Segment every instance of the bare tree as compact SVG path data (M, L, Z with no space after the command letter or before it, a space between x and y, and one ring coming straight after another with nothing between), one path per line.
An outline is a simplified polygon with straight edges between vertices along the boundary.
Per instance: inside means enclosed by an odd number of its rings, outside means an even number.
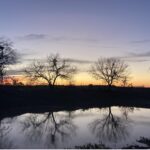
M90 72L93 76L95 79L104 81L110 88L114 83L115 83L119 81L120 81L126 77L126 79L129 75L128 69L128 65L124 63L125 62L117 58L100 58L102 59L98 59L97 63L96 61L95 63L91 68Z
M6 69L8 66L9 65L16 63L17 57L15 50L15 49L12 48L12 42L7 41L9 40L0 39L0 81L1 85L3 83L3 79L6 74Z
M58 78L63 79L67 79L65 80L71 79L72 75L77 71L76 67L71 66L67 60L60 58L58 54L54 55L50 55L47 59L46 62L36 61L35 61L27 68L25 70L26 75L32 79L33 80L37 80L41 79L46 81L51 87L51 85L54 86L56 82L56 81Z
M126 87L128 83L128 78L125 76L122 80L122 87Z
M14 86L23 86L24 84L19 80L20 79L14 76L10 76L9 79L11 80L11 84Z

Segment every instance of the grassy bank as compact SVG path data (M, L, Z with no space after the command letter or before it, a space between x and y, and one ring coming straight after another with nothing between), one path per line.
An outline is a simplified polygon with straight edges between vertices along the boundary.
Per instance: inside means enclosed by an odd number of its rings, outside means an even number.
M129 88L113 87L110 92L107 87L89 86L58 86L54 87L40 86L0 86L0 120L6 117L16 116L27 112L36 113L50 112L54 112L64 110L72 111L78 109L85 109L93 107L99 107L118 106L133 107L137 107L150 108L150 88Z
M54 87L40 86L0 86L0 99L1 103L0 107L1 109L10 108L33 107L40 106L61 107L74 107L95 106L120 105L136 106L137 108L138 106L145 107L150 107L150 88L129 88L113 87L111 91L108 90L107 87L91 86L58 86Z

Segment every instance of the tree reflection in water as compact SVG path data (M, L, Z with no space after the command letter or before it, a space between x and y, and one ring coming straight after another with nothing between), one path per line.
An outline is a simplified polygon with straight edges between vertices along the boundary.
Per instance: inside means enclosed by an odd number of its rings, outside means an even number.
M135 108L133 107L120 107L120 112L121 110L122 114L126 119L127 121L128 119L128 113L133 113ZM139 109L137 108L136 108L137 110Z
M0 149L3 149L12 148L12 146L13 146L11 141L9 140L8 135L11 130L10 123L11 119L6 119L4 120L0 120Z
M127 136L128 138L129 132L128 128L129 126L130 120L128 118L128 112L133 112L134 109L133 108L129 108L121 107L120 109L122 113L122 117L116 116L112 113L112 111L111 107L109 107L105 110L107 110L108 114L103 116L103 118L101 119L97 119L93 121L93 122L89 124L91 130L98 138L100 142L107 142L107 141L111 142L115 142L115 143L119 140L126 139Z
M22 129L32 142L41 142L41 140L45 141L44 146L48 147L48 148L53 146L56 147L56 146L58 143L58 142L62 141L62 142L70 136L75 134L76 126L73 124L71 114L70 112L69 114L64 116L61 114L54 113L52 112L47 112L49 113L41 114L31 114L28 116L26 116L25 120L21 122L22 126Z

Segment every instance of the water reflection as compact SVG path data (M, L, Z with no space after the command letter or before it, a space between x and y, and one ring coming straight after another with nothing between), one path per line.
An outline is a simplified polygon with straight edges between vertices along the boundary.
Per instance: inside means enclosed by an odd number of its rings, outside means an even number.
M59 114L51 112L50 112L39 115L40 114L29 114L29 115L25 117L24 121L21 121L22 126L22 130L30 141L35 142L45 141L44 144L47 148L52 147L57 147L57 145L59 142L63 142L72 135L75 135L76 128L77 128L74 124L72 120L72 116L71 113L66 114L68 115Z
M21 115L17 116L13 118L5 118L0 121L0 148L75 148L115 148L130 147L130 146L134 147L138 145L140 136L149 139L149 134L148 132L150 128L149 124L150 122L150 109L142 109L138 110L132 107L109 107L105 108L98 108L80 109L73 111L61 111L55 112L51 111L44 113L25 113ZM150 143L148 140L142 139L140 142L146 143Z
M135 109L135 108L133 107L120 107L120 109L122 113L122 114L126 119L127 120L128 119L128 115L129 113L133 113ZM137 107L136 109L139 110Z
M121 116L117 116L113 114L111 107L109 107L104 110L106 110L106 114L102 117L98 118L93 121L89 124L91 130L93 134L97 135L96 136L99 140L99 142L108 142L106 141L112 142L116 142L121 140L125 140L129 135L129 126L131 121L128 118L128 112L133 112L134 108L129 108L121 107L120 110L122 111L122 115Z
M4 119L6 120L1 120L0 123L0 149L6 148L4 149L9 148L13 147L12 146L12 142L9 140L8 136L12 128L10 127L10 123L11 119Z

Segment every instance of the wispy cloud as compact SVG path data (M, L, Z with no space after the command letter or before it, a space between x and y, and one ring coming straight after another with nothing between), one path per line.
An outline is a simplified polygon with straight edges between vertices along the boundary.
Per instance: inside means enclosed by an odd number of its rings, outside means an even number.
M122 59L125 60L125 61L134 62L143 62L150 61L150 51L148 51L146 52L139 53L133 52L128 53L124 56L118 58Z
M53 41L51 42L63 42L67 41L78 42L88 42L86 43L90 42L95 43L100 41L99 39L90 37L79 37L63 36L53 36L45 34L40 34L30 33L32 34L28 34L23 36L18 37L19 40L23 40L27 41L32 40L48 40L49 42Z
M49 35L49 40L52 41L60 42L69 41L75 41L88 42L98 42L99 40L95 38L86 38L74 37L60 36L56 36L50 37Z
M47 35L45 34L29 34L19 37L18 38L18 39L23 40L42 40L47 38Z
M63 37L62 40L65 41L75 41L88 42L99 42L99 40L95 38L87 38L73 37Z
M67 62L81 64L89 64L94 62L89 60L85 60L77 59L68 58L64 60L68 61Z
M7 75L23 75L24 73L24 69L11 69L7 70Z
M32 56L36 53L34 52L29 52L31 53L27 52L18 52L18 54L21 59L27 57ZM26 49L21 50L24 51L26 51Z
M18 68L14 69L9 68L7 71L7 74L10 75L24 75L24 69L28 67L29 64L36 60L41 62L45 62L46 60L46 58L36 59L28 58L24 58L23 60L22 58L22 63L25 63L25 65ZM64 58L67 62L75 64L78 66L78 71L83 72L87 72L87 68L84 68L84 65L93 63L93 61L87 60L78 59L66 58L66 59Z
M145 62L150 61L150 59L139 59L126 57L123 58L124 57L120 58L128 62L137 62L135 63L140 62Z
M137 53L131 52L133 53L129 53L129 57L150 57L150 51L146 51L148 52Z
M71 63L82 64L88 64L93 63L93 61L87 60L76 59L68 58L64 58L67 62ZM23 61L26 62L32 62L36 60L38 61L42 61L42 62L46 61L46 58L41 59L43 58L38 59L28 58L24 58Z
M150 43L150 39L146 39L142 40L135 40L130 42L130 43L135 44L141 44Z

